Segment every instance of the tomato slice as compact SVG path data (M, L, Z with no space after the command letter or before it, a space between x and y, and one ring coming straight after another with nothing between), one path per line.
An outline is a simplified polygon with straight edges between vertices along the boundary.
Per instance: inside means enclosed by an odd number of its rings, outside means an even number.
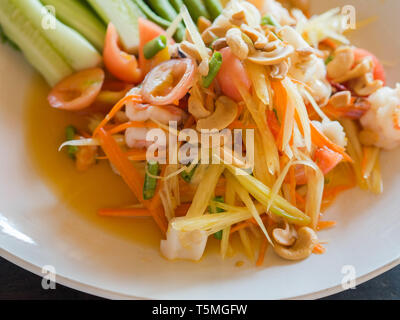
M244 67L241 61L234 55L229 47L227 47L220 50L223 60L222 64L217 76L217 80L220 87L223 93L227 96L238 102L243 100L240 93L233 83L232 79L234 76L236 80L242 82L246 89L250 89L251 83L248 77Z
M140 48L139 46L139 60L140 68L143 74L143 76L147 74L154 66L158 64L157 61L155 64L153 60L160 60L159 63L165 60L169 60L169 55L168 50L162 50L165 52L160 52L156 57L151 60L147 60L144 56L143 49L145 44L161 35L166 35L166 31L159 26L153 22L141 17L139 19ZM168 41L169 44L174 44L173 40L169 38ZM162 57L163 55L168 57L164 59Z
M316 149L314 159L316 163L319 167L323 173L324 175L328 173L332 170L343 160L343 156L340 154L326 147Z
M194 83L197 66L192 59L184 58L186 59L176 59L163 62L151 70L147 75L143 83L142 94L145 102L156 105L168 105L180 100L185 96Z
M100 92L104 81L105 76L104 71L100 68L95 68L93 69L89 69L78 72L64 79L53 88L48 96L48 100L51 106L58 109L73 111L78 111L90 107Z
M366 57L371 57L374 65L373 75L375 80L382 80L385 86L386 82L386 76L385 71L383 66L377 57L368 51L364 49L360 48L354 48L354 54L355 60L356 62Z
M106 36L103 54L104 63L108 71L118 79L126 82L135 84L139 83L142 79L142 73L138 66L138 63L136 57L125 52L120 49L119 44L119 36L117 31L115 27L112 23L109 23Z

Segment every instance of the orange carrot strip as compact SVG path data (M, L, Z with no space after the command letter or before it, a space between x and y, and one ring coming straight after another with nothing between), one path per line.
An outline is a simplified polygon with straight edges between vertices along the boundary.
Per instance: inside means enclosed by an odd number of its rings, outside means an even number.
M326 250L321 244L317 244L314 248L312 252L315 254L323 254L327 251Z
M150 211L144 208L104 208L98 210L98 214L99 216L110 217L149 217L151 216Z
M264 261L265 255L268 248L268 239L266 238L264 238L263 242L261 244L258 258L256 264L256 266L262 266L262 265Z
M278 109L278 113L281 118L281 124L282 124L278 135L277 142L279 148L282 152L283 145L283 141L284 123L286 116L287 107L288 99L286 91L281 82L282 81L271 81L271 85L275 94L275 105Z
M111 134L115 134L124 131L129 128L158 128L158 125L152 122L145 122L131 121L116 126L111 129L110 129L109 133Z
M247 125L243 124L243 122L238 120L234 120L228 127L230 129L257 129L257 126L255 125Z
M305 204L306 201L305 200L296 190L296 195L295 193L296 199L297 201L303 204Z
M336 227L336 222L334 221L319 221L317 225L317 230L319 231L334 227L335 225Z
M127 102L131 101L139 103L141 102L141 97L137 95L129 95L120 100L111 110L101 122L95 130L93 134L93 136L95 136L99 133L100 129L104 127L115 115L115 114L123 108Z
M175 211L175 216L177 217L181 217L186 216L187 213L191 205L191 203L184 203L177 207Z
M327 137L310 121L311 135L312 142L317 146L321 148L325 146L334 151L342 155L344 159L345 160L349 162L353 163L353 159L346 153L344 148L334 143Z
M321 44L327 45L325 46L331 47L334 51L337 47L337 44L331 39L328 38L323 40L322 39Z
M162 232L166 233L168 224L162 208L158 207L152 209L150 200L144 200L143 195L143 191L144 179L120 148L111 135L106 132L103 128L100 128L97 135L100 140L103 150L108 157L110 161L120 173L122 178L137 198L150 212Z

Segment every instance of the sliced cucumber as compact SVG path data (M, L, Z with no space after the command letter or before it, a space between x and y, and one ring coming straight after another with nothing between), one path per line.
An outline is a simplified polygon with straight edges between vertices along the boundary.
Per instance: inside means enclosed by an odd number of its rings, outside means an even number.
M148 19L157 24L163 28L166 29L171 25L170 21L167 20L159 16L142 0L131 0L136 3L136 4L146 16ZM183 40L185 33L185 29L183 24L181 23L174 35L175 40L178 42L184 41Z
M97 51L84 37L74 30L62 23L49 13L45 7L41 4L39 0L13 0L13 2L37 29L39 29L52 45L65 59L68 63L75 71L94 67L100 65L102 60L101 56Z
M174 8L169 2L168 0L147 0L147 1L154 12L163 18L171 22L175 19L178 14L177 13Z
M118 32L125 50L130 53L137 53L140 44L139 37L138 19L142 14L133 1L129 0L87 0L94 9L106 23L112 22L115 26Z
M90 10L87 5L78 0L40 0L45 5L49 5L54 7L56 11L56 15L59 20L77 31L93 44L99 51L103 51L104 42L106 31L106 27L102 20L100 20L96 14Z
M42 35L41 31L34 26L26 17L19 8L15 6L12 0L0 0L0 23L6 35L15 43L16 43L32 66L39 71L50 85L54 85L67 76L73 73L73 70L62 57L50 44L46 38Z

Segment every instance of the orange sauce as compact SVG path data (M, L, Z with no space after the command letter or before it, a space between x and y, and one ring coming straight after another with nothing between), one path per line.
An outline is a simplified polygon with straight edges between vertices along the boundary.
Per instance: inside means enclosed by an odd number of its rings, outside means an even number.
M119 176L113 173L107 161L102 160L89 170L82 173L77 171L73 160L69 158L64 150L59 153L58 148L65 140L65 128L71 124L82 128L87 121L80 115L51 108L47 102L47 95L50 89L39 76L35 76L30 89L26 97L26 113L25 118L26 126L26 143L31 161L41 177L62 203L71 209L72 214L79 214L81 218L89 221L99 228L99 232L105 232L149 246L159 247L161 235L151 218L109 218L97 216L97 210L106 207L120 207L134 204L136 200L131 192Z

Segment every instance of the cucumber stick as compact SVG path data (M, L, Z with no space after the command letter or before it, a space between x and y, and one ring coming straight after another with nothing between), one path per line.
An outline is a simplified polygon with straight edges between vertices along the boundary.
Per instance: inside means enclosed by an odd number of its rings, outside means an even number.
M104 42L106 31L106 27L102 20L99 19L97 15L90 10L82 1L76 0L40 0L45 5L53 6L56 11L56 15L59 20L80 33L100 51L103 51Z
M180 12L181 9L183 5L184 5L182 0L169 0L169 1L174 8L177 12Z
M187 8L195 24L196 25L197 25L198 19L202 16L207 19L211 20L211 18L202 0L183 0L183 1Z
M147 0L147 1L155 13L156 13L163 18L171 22L175 19L178 14L177 13L174 8L169 2L168 0Z
M166 29L170 26L171 22L157 15L144 1L145 0L132 0L140 9L146 16L147 18L158 25L164 29ZM181 23L175 33L174 37L177 42L179 42L183 41L185 34L185 29L182 23Z
M42 35L41 30L35 27L15 4L12 0L0 0L0 23L6 35L15 43L16 43L32 66L40 72L51 86L54 85L64 78L73 73L73 70L56 50L52 47L47 39Z
M140 42L139 37L138 18L143 15L134 2L130 0L87 0L89 3L104 21L106 23L112 22L118 31L122 44L127 52L137 54Z
M13 2L37 29L40 29L42 33L52 45L65 59L70 66L76 71L93 67L100 65L102 59L100 55L97 51L84 37L74 30L62 23L49 13L39 0L13 0Z

